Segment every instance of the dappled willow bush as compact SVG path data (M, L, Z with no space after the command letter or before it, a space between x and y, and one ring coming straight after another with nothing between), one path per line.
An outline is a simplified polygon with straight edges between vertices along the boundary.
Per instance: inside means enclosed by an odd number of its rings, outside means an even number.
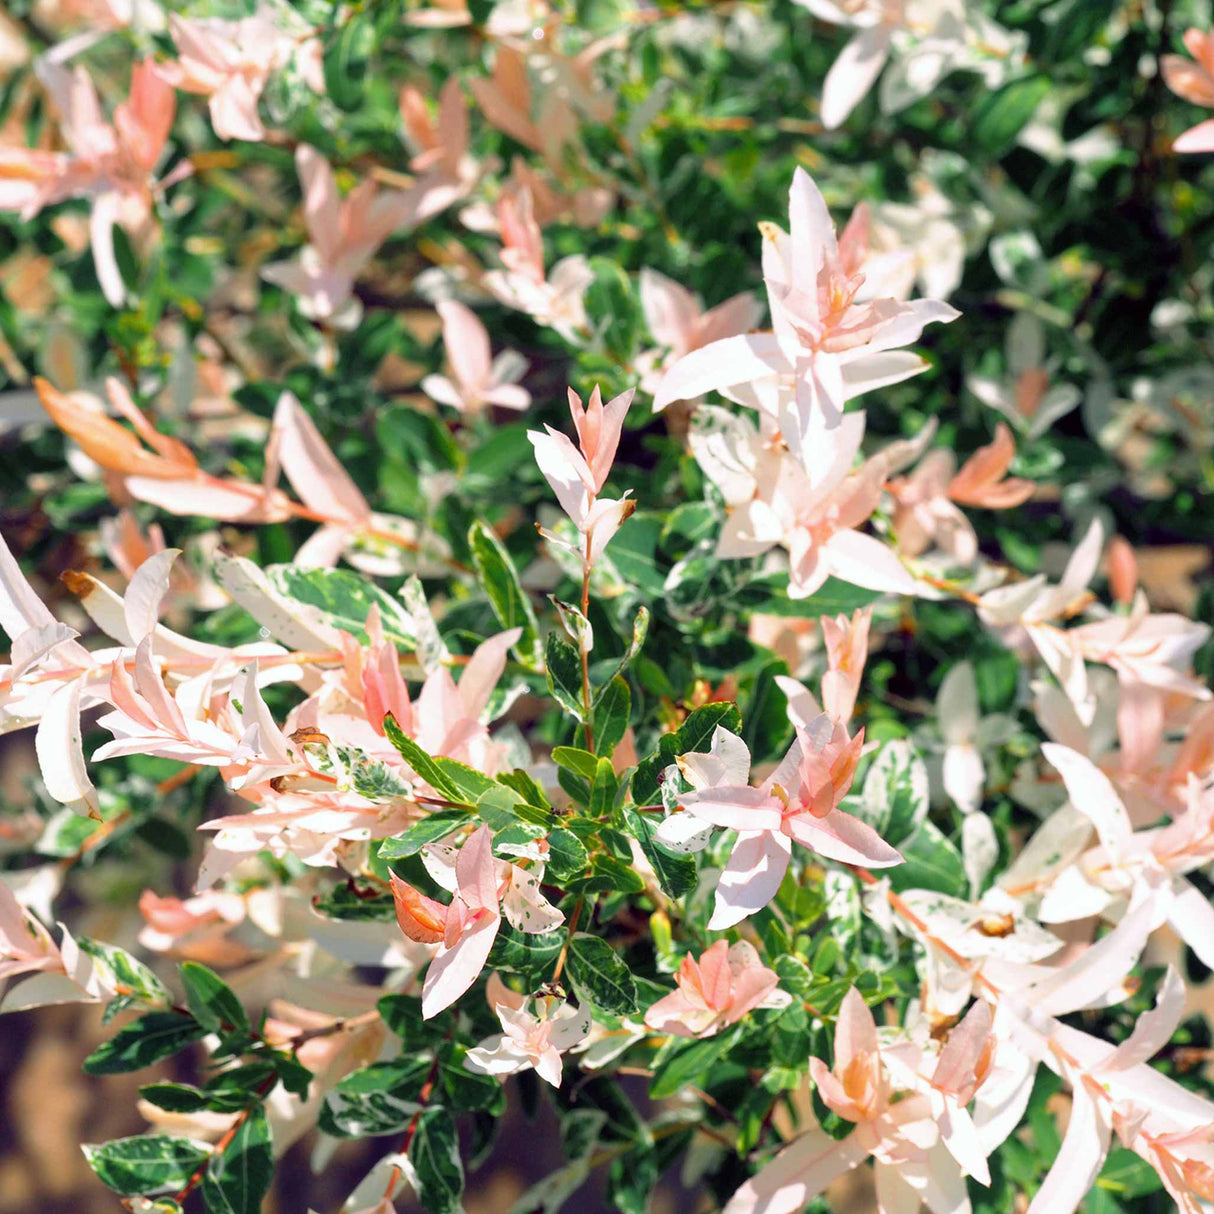
M103 1005L110 1035L82 1064L97 1079L166 1062L139 1091L148 1133L82 1148L128 1211L259 1211L287 1147L312 1134L317 1169L345 1139L384 1139L382 1155L343 1210L459 1209L467 1170L484 1166L512 1090L525 1116L556 1118L564 1160L513 1211L577 1209L593 1173L622 1214L642 1214L667 1170L725 1214L822 1211L835 1179L869 1162L882 1212L1200 1210L1214 1197L1214 1109L1203 1070L1211 1035L1186 986L1214 966L1214 741L1208 587L1214 399L1210 354L1214 47L1201 6L1085 0L874 0L680 5L635 0L299 3L14 0L0 19L0 477L0 624L9 636L0 725L32 731L40 778L0 816L0 1012L80 1000Z

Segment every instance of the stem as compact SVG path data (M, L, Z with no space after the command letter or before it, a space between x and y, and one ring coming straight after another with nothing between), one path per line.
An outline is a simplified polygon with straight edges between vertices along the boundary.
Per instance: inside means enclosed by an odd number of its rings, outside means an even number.
M437 1050L427 1078L420 1091L418 1101L419 1107L417 1112L413 1115L397 1153L401 1155L407 1155L422 1115L435 1086L439 1068L439 1056ZM394 1165L390 1173L384 1195L384 1201L390 1201L398 1184L404 1178L400 1165Z
M297 1050L300 1045L310 1041L369 1026L381 1019L378 1010L372 1009L353 1017L337 1020L327 1026L305 1030L289 1041L292 1050Z
M174 1199L180 1206L202 1180L205 1175L211 1160L221 1154L231 1142L241 1127L248 1119L257 1105L251 1105L242 1111L237 1118L216 1144L212 1152L190 1178ZM265 1097L277 1082L277 1075L271 1075L258 1086L255 1093L260 1097Z
M558 956L551 981L554 985L559 979L566 961L570 942L576 930L584 904L584 897L579 897L570 918L568 931L566 939Z
M584 710L584 720L583 724L587 750L594 752L591 691L589 673L589 656L579 637L578 647L581 661L582 687ZM586 537L586 553L583 560L583 572L581 602L581 612L584 618L588 618L590 572L591 574L590 554L591 538L589 533Z

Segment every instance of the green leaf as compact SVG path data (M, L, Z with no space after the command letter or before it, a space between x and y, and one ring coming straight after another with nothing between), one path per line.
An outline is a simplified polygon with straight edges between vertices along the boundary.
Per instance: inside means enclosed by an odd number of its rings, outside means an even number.
M649 1095L651 1099L658 1100L673 1096L685 1087L693 1084L703 1076L731 1046L736 1038L734 1033L726 1032L701 1040L691 1040L675 1037L659 1051L654 1063Z
M388 860L413 856L428 844L440 841L468 822L469 813L461 809L438 809L422 818L401 834L385 840L380 844L379 857Z
M393 994L381 997L376 1006L385 1026L403 1041L408 1049L415 1051L440 1042L449 1029L451 1024L451 1014L445 1011L427 1021L422 1017L420 997Z
M392 896L380 887L360 887L351 880L336 886L312 898L312 908L323 917L344 921L375 922L390 922L395 919L395 905Z
M718 726L735 733L741 732L741 718L736 706L730 703L718 702L693 709L679 729L661 736L657 753L644 760L638 765L631 782L631 793L634 803L639 806L653 803L659 792L659 775L681 754L706 751L710 748L712 736Z
M271 565L265 571L270 583L282 597L310 609L329 626L348 632L364 645L368 642L365 626L368 613L373 606L378 607L385 637L400 647L412 651L416 644L416 630L410 617L400 601L363 576L347 569L304 568L289 564Z
M435 415L402 405L381 410L376 423L376 438L388 459L398 461L409 468L436 471L458 470L463 460L463 453L443 421Z
M613 539L605 558L595 567L614 574L614 581L624 589L651 599L659 599L663 593L667 571L658 556L665 518L658 513L634 514Z
M1048 75L1022 77L1011 81L993 93L987 93L975 110L970 122L970 135L977 146L988 156L998 156L1007 150L1053 87Z
M445 756L435 756L433 761L437 767L455 788L461 800L474 805L483 794L500 786L492 778L458 761Z
M634 1141L626 1156L612 1160L608 1173L607 1195L612 1205L621 1214L647 1214L649 1203L660 1174L656 1152L651 1135L647 1131Z
M628 727L631 711L631 693L627 682L620 676L616 674L600 693L594 706L593 731L595 750L598 755L610 756L623 737Z
M916 831L927 815L929 807L928 775L925 764L913 745L905 739L895 739L884 744L866 774L859 803L853 811L876 830L887 842L896 847Z
M185 989L188 1006L196 1019L210 1031L233 1031L245 1033L249 1031L248 1017L239 999L227 984L212 970L198 962L187 961L180 964L179 971Z
M577 651L554 632L548 634L545 645L545 660L549 690L561 706L580 721L584 721L581 660Z
M617 666L615 674L620 675L632 664L643 648L648 632L650 620L650 613L648 608L644 606L639 606L634 620L632 635L627 649Z
M87 1074L96 1075L113 1074L139 1070L176 1053L206 1034L207 1028L192 1017L173 1011L151 1012L123 1028L109 1041L104 1043L85 1059L83 1069Z
M453 1214L459 1207L464 1185L463 1170L455 1124L449 1112L441 1107L428 1107L421 1113L408 1149L408 1158L414 1169L418 1201L431 1214Z
M514 809L521 803L522 798L514 789L495 784L477 799L477 816L488 825L495 836L501 831L520 827L519 818Z
M385 735L418 776L443 798L458 802L462 800L460 790L452 780L420 746L402 730L390 713L383 721Z
M260 1100L259 1088L271 1086L276 1073L275 1063L266 1058L258 1058L250 1062L221 1071L208 1080L204 1090L210 1108L222 1112L242 1112Z
M370 56L374 46L374 25L364 16L347 14L338 26L335 38L326 47L323 59L323 70L327 97L340 109L352 112L364 104L365 94L364 81Z
M1133 1151L1116 1145L1110 1152L1096 1182L1098 1188L1106 1190L1124 1200L1142 1197L1156 1192L1163 1186L1159 1176L1151 1166Z
M637 989L632 973L619 953L604 940L584 933L576 933L570 940L565 972L579 997L606 1014L629 1015L637 1010Z
M830 576L820 589L805 599L791 599L788 595L788 574L766 574L748 582L738 596L740 604L755 612L816 620L823 616L847 614L872 603L881 597L881 593L856 586Z
M618 784L610 759L600 757L591 789L589 811L591 818L600 818L607 814L613 806Z
M469 530L468 541L477 573L495 614L503 629L522 628L522 635L513 650L520 660L531 669L539 669L542 658L538 622L530 600L522 586L517 570L506 548L488 526L478 520Z
M207 1096L203 1091L190 1085L171 1083L158 1083L140 1086L139 1091L140 1097L157 1107L169 1112L188 1113L200 1110L207 1106Z
M593 856L589 874L581 878L568 881L567 888L572 892L585 893L589 892L640 893L644 890L644 881L630 862L626 862L611 854L600 851Z
M589 259L589 267L594 276L586 289L584 299L587 318L592 331L603 349L617 362L627 365L635 352L642 323L641 309L630 278L612 258L595 256Z
M598 767L598 757L587 750L569 746L558 746L552 750L552 759L558 766L573 772L587 781L591 781L595 778Z
M561 931L534 934L518 932L503 924L494 941L486 967L518 974L528 981L543 981L549 976L563 945L565 934Z
M80 950L92 959L100 977L110 985L124 987L131 993L122 997L129 1003L136 1002L154 1006L171 1004L172 1000L168 990L150 968L119 947L87 937L79 937L76 942Z
M101 1181L112 1190L124 1196L147 1196L180 1191L210 1155L210 1147L186 1138L163 1135L145 1135L114 1140L101 1144L84 1144L82 1149L88 1164Z
M443 1089L447 1097L447 1103L457 1112L485 1110L501 1113L505 1106L504 1090L499 1080L493 1076L469 1070L462 1062L467 1052L460 1046L453 1055L453 1061L443 1063L440 1068Z
M259 1105L244 1117L232 1138L221 1153L212 1154L201 1187L202 1197L210 1214L260 1214L263 1202L271 1186L274 1170L270 1127L264 1105Z
M340 1138L358 1138L402 1132L422 1106L421 1094L432 1068L430 1059L414 1055L365 1067L347 1074L327 1095L319 1117L319 1127L324 1132Z
M961 855L957 847L929 820L923 822L907 841L898 846L905 862L888 870L891 886L897 892L909 889L928 889L963 898L968 890L968 883Z
M550 830L547 837L548 847L546 862L546 879L560 885L564 885L584 874L589 863L589 857L585 847L579 838L570 830L560 827Z
M694 856L672 850L658 841L648 815L639 812L631 806L625 806L622 811L626 826L636 839L655 874L663 891L671 898L680 898L694 890L698 879L698 869Z

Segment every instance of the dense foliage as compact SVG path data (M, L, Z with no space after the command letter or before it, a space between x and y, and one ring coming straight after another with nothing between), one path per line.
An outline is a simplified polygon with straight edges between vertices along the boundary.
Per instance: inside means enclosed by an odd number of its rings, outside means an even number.
M320 1170L344 1140L383 1139L383 1155L342 1208L348 1214L459 1210L467 1172L487 1165L504 1110L557 1120L565 1164L521 1197L512 1214L577 1208L592 1177L621 1214L641 1214L672 1169L702 1208L756 1214L830 1209L832 1184L864 1168L882 1213L1202 1211L1214 1198L1210 1025L1190 996L1214 964L1214 646L1210 645L1214 376L1210 363L1214 43L1203 4L1109 0L502 1L272 0L11 0L0 20L0 622L12 645L0 678L0 732L30 731L39 776L0 819L0 1012L74 1001L102 1004L113 1034L82 1063L95 1079L159 1065L139 1092L147 1134L82 1147L97 1176L129 1211L258 1212L285 1150L308 1135Z

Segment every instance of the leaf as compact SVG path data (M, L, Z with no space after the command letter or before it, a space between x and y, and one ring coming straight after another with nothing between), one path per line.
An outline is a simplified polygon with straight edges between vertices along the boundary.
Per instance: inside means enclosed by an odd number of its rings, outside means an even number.
M139 1091L140 1097L157 1107L169 1112L190 1113L205 1108L207 1104L207 1096L203 1091L190 1085L171 1083L157 1083L140 1086Z
M387 860L403 858L416 854L426 845L442 840L468 821L468 812L461 809L440 809L428 814L401 834L385 840L380 844L378 856Z
M925 764L913 745L905 739L895 739L884 744L866 774L859 803L853 811L895 848L911 835L926 818L929 807L928 773Z
M659 564L658 552L666 518L658 513L639 513L634 514L614 538L608 550L595 569L613 574L619 593L631 591L634 595L638 592L646 598L659 599L663 592L667 570Z
M477 816L488 825L495 836L502 831L522 828L514 808L521 803L521 796L513 789L499 785L495 785L483 793L477 800ZM542 831L533 832L527 837L538 837Z
M364 103L365 91L364 81L370 56L374 43L374 26L365 16L357 15L346 15L338 26L336 36L326 48L323 59L323 71L327 97L340 109L353 112Z
M409 1049L416 1050L440 1042L451 1026L451 1014L446 1011L428 1020L422 1018L420 997L393 994L381 997L376 1006L385 1026L393 1033L402 1039Z
M646 1214L653 1190L657 1185L660 1173L656 1152L651 1135L647 1131L633 1142L626 1156L614 1159L609 1167L607 1193L611 1204L621 1214Z
M909 889L927 889L963 898L969 889L962 856L957 847L929 820L923 822L908 841L898 845L905 862L887 870L892 887L897 893Z
M548 849L546 860L546 879L559 884L564 885L584 874L589 863L589 857L585 847L579 838L570 830L563 828L554 828L547 835Z
M264 1105L259 1105L246 1115L223 1151L212 1155L201 1185L201 1194L210 1214L260 1214L263 1201L271 1186L274 1170L270 1127Z
M239 999L227 984L212 970L198 962L187 961L180 964L179 971L185 989L188 1005L198 1022L211 1031L221 1030L247 1033L250 1027L247 1015Z
M408 1158L413 1168L418 1201L431 1214L453 1214L458 1209L464 1185L463 1170L455 1124L449 1112L441 1107L428 1107L421 1113L408 1149Z
M467 1069L463 1063L466 1051L460 1048L453 1054L451 1063L444 1062L440 1067L440 1075L448 1103L458 1112L486 1110L502 1112L505 1105L504 1089L497 1078Z
M291 649L306 650L323 650L336 648L341 642L337 631L314 607L300 603L281 594L257 565L244 557L218 557L214 567L217 581L245 611L275 639Z
M276 1072L275 1064L267 1058L259 1058L252 1061L220 1072L207 1081L204 1090L210 1108L221 1112L236 1113L243 1112L260 1100L259 1089L267 1085L272 1085Z
M592 781L589 809L590 816L597 819L606 815L612 808L619 785L610 760L606 758L600 758L594 780Z
M1021 77L1011 81L995 92L986 94L974 112L970 122L970 134L975 143L987 156L997 156L1006 151L1049 93L1053 84L1047 75Z
M629 667L641 651L647 636L650 620L650 613L647 607L640 605L634 619L632 635L628 648L616 667L615 675L621 675Z
M592 892L641 893L645 888L643 879L630 861L626 862L611 854L600 851L593 855L589 875L569 881L566 886L570 892L588 893Z
M623 737L628 727L631 711L631 693L627 682L620 676L616 674L600 693L594 706L593 733L596 754L610 756Z
M652 1100L664 1099L693 1084L709 1070L736 1039L734 1034L726 1032L701 1040L690 1040L674 1037L659 1052L655 1059L649 1095Z
M678 729L661 736L657 753L644 760L638 765L631 782L631 793L634 803L639 806L652 804L658 795L660 774L681 754L709 749L713 733L718 725L731 732L740 733L741 718L735 704L716 702L694 709Z
M399 600L360 574L344 569L305 568L289 564L270 565L265 571L269 582L283 599L311 609L329 626L349 633L362 644L367 644L369 639L365 630L367 616L372 607L378 607L385 637L401 648L413 651L417 642L416 629L410 615Z
M552 760L560 767L575 773L584 780L591 781L595 778L598 767L598 757L590 752L580 748L568 746L558 746L552 750Z
M210 1146L187 1138L164 1135L145 1135L114 1140L101 1144L83 1144L82 1150L89 1165L101 1181L112 1190L124 1196L145 1196L180 1191L210 1155Z
M637 1010L637 988L631 972L619 953L604 940L584 933L577 933L570 938L565 972L580 998L601 1011L616 1015L629 1015Z
M344 921L379 922L391 922L395 920L395 905L392 896L379 888L361 888L348 881L312 898L312 907L317 913L327 918Z
M431 1070L431 1059L413 1054L393 1061L366 1066L347 1075L327 1094L319 1116L319 1127L324 1132L340 1138L358 1138L399 1133L404 1130L422 1106L421 1094Z
M401 729L390 713L383 720L385 734L394 747L419 777L443 798L458 802L462 800L460 791L452 780L420 746Z
M117 946L86 937L78 937L76 941L80 951L88 955L107 985L124 988L131 993L122 997L128 1001L152 1005L167 1005L172 1002L169 992L151 969L124 950ZM77 821L89 821L73 813ZM96 824L89 822L90 829Z
M694 856L674 851L657 841L647 815L639 812L631 806L625 806L622 811L625 823L637 841L654 872L663 891L671 898L680 898L694 890L698 880L698 869Z
M487 962L487 967L517 974L529 981L542 981L548 978L564 943L564 931L531 934L518 932L504 924L499 930Z
M522 586L517 570L505 546L489 527L478 519L469 530L468 541L476 572L499 622L504 630L518 627L522 629L522 636L514 648L515 655L530 669L539 669L542 658L538 621L529 598Z
M462 799L471 804L476 802L487 792L500 786L494 779L458 761L445 756L435 756L433 761L437 767L456 789Z
M151 1012L123 1028L110 1040L102 1044L85 1059L83 1069L87 1074L96 1075L113 1074L139 1070L175 1053L204 1036L207 1030L191 1016L172 1011Z
M740 604L753 611L765 614L811 619L840 614L850 615L855 610L871 604L881 597L881 593L856 586L829 576L820 589L805 599L791 599L788 595L788 574L780 573L755 578L746 584L737 596Z
M592 624L579 608L558 598L554 595L550 595L549 600L556 609L567 634L575 643L575 648L579 654L589 654L594 646L594 632Z
M548 634L545 646L545 660L549 690L561 706L580 721L584 721L584 714L581 660L577 651L554 632Z

